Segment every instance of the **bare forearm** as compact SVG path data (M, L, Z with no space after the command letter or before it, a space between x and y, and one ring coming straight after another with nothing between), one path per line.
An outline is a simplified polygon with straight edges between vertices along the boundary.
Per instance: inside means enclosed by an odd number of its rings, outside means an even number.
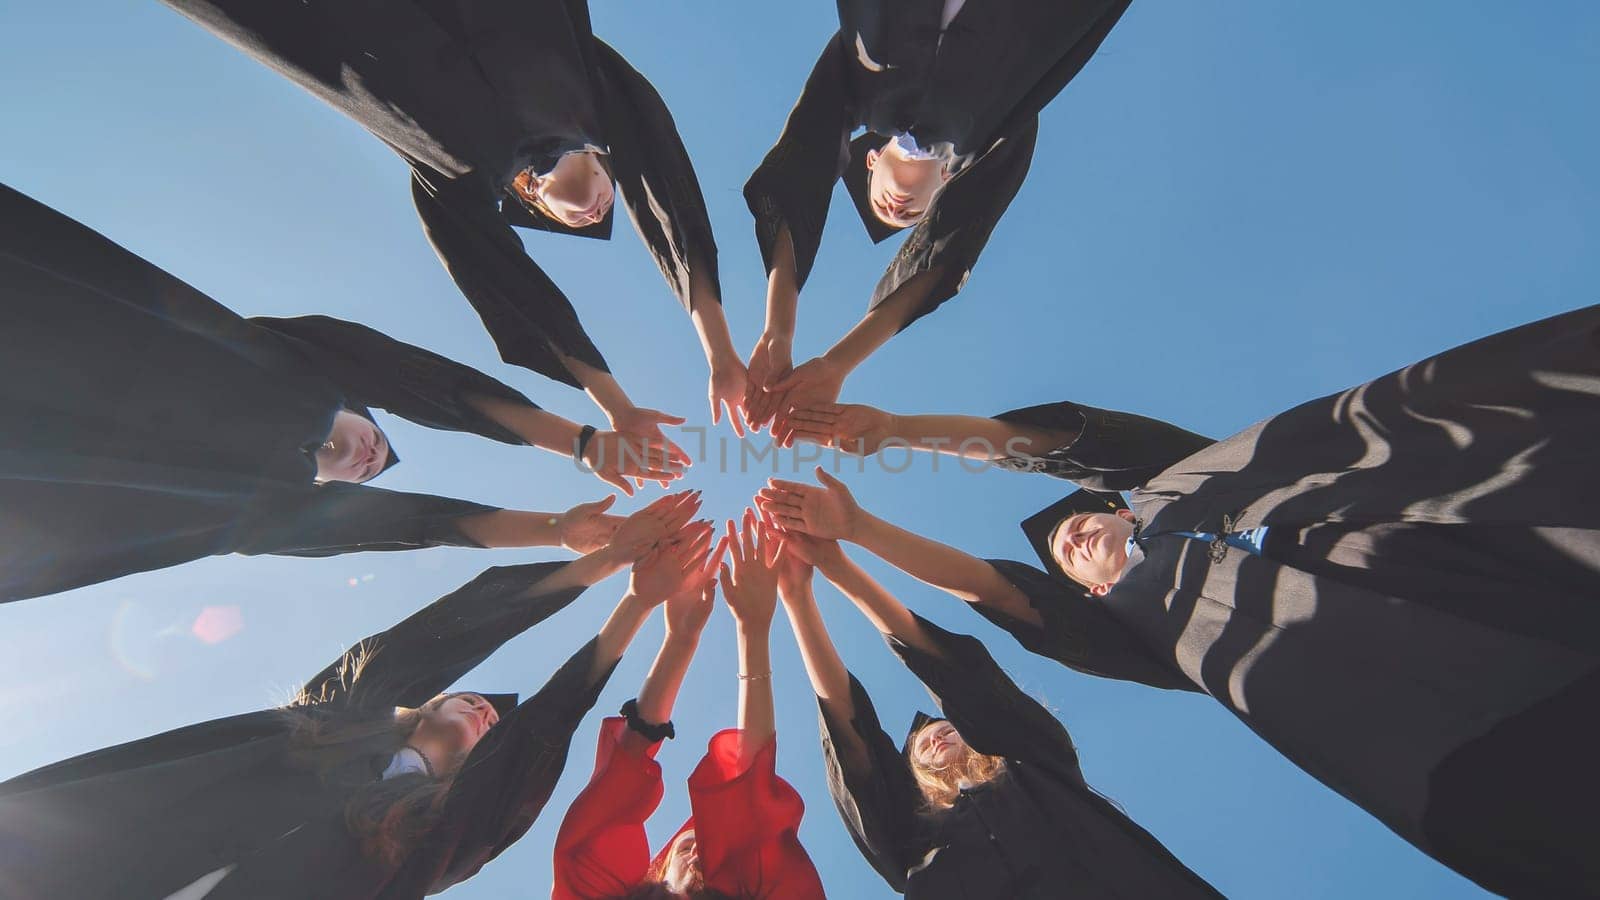
M780 230L774 246L772 269L768 277L766 315L764 333L769 336L789 340L794 336L797 318L798 290L795 262L790 234L786 226Z
M621 571L629 565L629 560L623 557L613 548L608 546L587 554L566 564L537 584L536 591L543 593L578 587L588 587Z
M856 543L912 577L968 603L983 604L1025 622L1039 624L1040 619L1025 596L987 561L951 546L911 532L864 511L863 518L854 538Z
M699 634L675 633L669 630L664 637L659 651L639 691L637 699L639 715L648 722L663 723L671 718L676 698L698 644Z
M969 602L976 602L981 588L987 584L986 571L992 572L993 567L984 560L953 547L908 531L863 510L862 520L853 541L906 573L928 584L951 593Z
M562 543L559 525L559 513L513 510L497 510L461 518L457 524L461 532L480 546L488 548L529 547L536 546L558 546Z
M515 434L528 444L569 457L573 455L582 426L555 414L538 408L510 402L501 399L474 395L468 398L470 403L498 424Z
M820 569L826 578L846 596L880 632L918 649L933 650L933 645L911 612L854 562L842 556Z
M563 357L563 362L595 403L611 418L632 407L632 402L624 390L611 374L570 357Z
M741 746L741 764L747 764L775 735L775 723L771 673L769 623L739 623L737 633L740 673L738 726L742 733Z
M619 660L651 611L652 607L630 592L621 599L597 634L593 677L597 677L608 669Z
M892 295L870 311L843 337L823 355L842 367L847 373L853 370L903 328L914 310L920 307L939 279L941 273L936 269L920 273L905 283Z
M738 362L738 353L733 343L718 291L701 267L697 267L691 278L691 319L709 365L713 368L727 361Z
M962 456L967 458L989 460L1013 457L1024 454L1038 456L1071 442L1077 436L1065 432L1012 424L988 417L932 414L928 415L895 415L891 434L906 441L914 449Z
M809 587L784 596L784 605L804 664L814 692L835 721L848 722L855 716L850 692L848 671L831 639L812 591Z

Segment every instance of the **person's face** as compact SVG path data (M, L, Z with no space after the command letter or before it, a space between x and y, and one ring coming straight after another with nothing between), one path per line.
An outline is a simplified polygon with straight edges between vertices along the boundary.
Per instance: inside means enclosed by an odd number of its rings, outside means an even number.
M1081 513L1062 519L1051 536L1051 552L1058 565L1073 579L1089 588L1094 595L1102 596L1114 586L1127 562L1127 542L1133 532L1133 513L1125 509L1113 513Z
M868 151L865 158L869 174L869 197L874 213L879 220L894 227L909 227L922 219L943 185L950 176L943 161L906 158L902 149L891 140L881 149Z
M958 762L967 753L967 745L955 727L947 721L937 721L926 726L917 734L912 747L912 757L915 762L927 769L936 770L944 769Z
M463 755L471 751L476 744L498 721L498 713L486 699L474 693L460 693L451 695L424 709L418 728L419 735L451 756Z
M369 480L381 471L388 457L389 445L384 433L371 421L347 410L340 410L336 415L328 438L315 454L318 481L339 481L359 483Z
M668 855L665 869L663 873L662 882L669 890L682 894L690 889L698 872L699 857L694 829L690 829L683 832L676 840Z
M563 155L549 174L538 178L533 188L550 214L567 226L577 228L585 227L602 221L611 209L614 199L612 180L594 152L578 152Z

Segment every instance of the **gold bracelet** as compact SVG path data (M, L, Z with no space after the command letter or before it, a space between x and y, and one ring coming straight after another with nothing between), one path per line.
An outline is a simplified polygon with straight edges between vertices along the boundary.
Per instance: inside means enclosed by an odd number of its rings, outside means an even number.
M738 673L738 679L744 681L754 681L770 679L772 673L770 670L766 672L758 674L750 674Z

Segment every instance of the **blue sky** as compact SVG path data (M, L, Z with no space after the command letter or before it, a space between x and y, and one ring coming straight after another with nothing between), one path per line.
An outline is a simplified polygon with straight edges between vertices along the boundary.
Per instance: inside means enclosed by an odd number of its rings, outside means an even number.
M1591 103L1600 72L1600 7L1575 1L1518 4L1142 0L1044 116L1033 171L962 295L894 340L846 383L844 398L904 412L985 413L1062 398L1158 416L1214 436L1466 340L1593 301L1600 274L1600 134ZM597 418L582 394L505 365L425 243L411 207L403 164L357 126L157 3L0 2L0 179L82 220L246 314L326 313L358 320L487 370L575 420ZM111 743L271 704L354 640L385 627L491 565L565 557L564 551L440 551L319 559L219 558L0 608L0 778ZM867 560L892 591L945 626L981 635L1012 674L1070 726L1090 779L1229 897L1477 897L1478 891L1283 760L1210 700L1087 678L1032 656L956 602ZM747 352L761 329L764 282L740 188L776 133L835 20L829 3L594 2L595 29L652 79L672 108L695 161L719 239L725 303L738 346ZM629 227L610 244L531 234L528 247L568 294L634 399L707 423L703 364L690 327ZM1064 492L1057 481L996 471L974 474L923 457L903 472L844 470L862 503L894 521L986 556L1030 556L1015 522ZM555 511L606 492L559 457L384 421L405 461L382 485ZM781 616L773 631L782 771L809 806L802 837L836 898L887 896L840 826L825 791L811 695ZM566 804L587 778L597 720L635 693L661 631L650 623L575 739L571 763L545 815L521 842L450 897L545 896L554 831ZM858 317L895 244L871 247L839 194L801 310L796 357L817 354ZM650 833L665 839L687 813L682 783L714 731L733 724L736 690L730 621L718 612L683 691L676 741L661 751L669 791ZM613 578L473 672L464 687L530 692L600 624L624 585ZM825 587L820 595L841 651L896 730L927 697L849 606ZM733 516L770 470L719 472L714 457L691 471L712 515ZM238 607L244 628L222 644L201 644L186 629L206 606Z

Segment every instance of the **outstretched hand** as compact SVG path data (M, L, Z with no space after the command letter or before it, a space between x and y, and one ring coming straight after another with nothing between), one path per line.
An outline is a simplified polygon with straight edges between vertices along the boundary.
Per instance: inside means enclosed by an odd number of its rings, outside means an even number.
M608 546L614 550L620 558L630 562L637 562L664 540L682 530L700 509L701 491L684 491L661 497L624 519L612 535Z
M795 439L795 422L792 415L794 410L832 404L837 400L847 373L841 366L825 357L816 357L802 364L771 388L771 392L783 395L777 404L777 414L771 429L775 439L783 447L792 447Z
M783 396L775 386L792 372L791 344L787 338L767 334L763 334L752 352L748 367L748 378L744 405L746 420L753 434L774 419Z
M823 540L853 540L864 513L847 487L818 466L815 470L820 486L772 478L756 495L756 501L768 523L786 532L797 532Z
M895 418L892 414L868 405L831 403L791 410L788 418L794 439L837 448L849 453L866 456L877 452L894 436Z
M680 467L686 467L692 464L691 457L679 446L667 438L660 428L664 425L683 425L687 419L644 407L628 406L613 414L607 411L612 428L625 437L639 441L646 446L663 448L666 454L666 461ZM631 476L641 488L645 480L657 480L665 486L667 480L645 476Z
M563 546L581 554L587 554L610 544L615 534L624 521L623 517L605 513L616 501L616 495L612 494L598 501L577 504L558 516L558 529Z
M713 607L716 593L716 581L713 575L717 558L712 556L706 562L704 583L697 588L692 587L670 597L664 602L666 631L673 635L698 635L706 625Z
M736 435L741 437L745 435L746 406L749 395L749 376L744 364L735 358L713 366L710 376L708 391L712 425L718 424L725 409L730 424Z
M601 480L617 487L630 497L635 492L630 477L641 484L646 480L659 482L665 487L669 482L682 476L686 465L677 461L672 453L673 445L663 437L652 437L636 434L625 434L619 431L596 431L584 449L582 461Z
M712 561L706 556L711 547L714 528L709 521L695 521L686 525L659 543L632 567L629 591L650 606L659 605L684 594L702 594L713 579Z
M732 519L727 521L726 532L715 556L719 558L725 547L730 561L720 565L720 574L724 598L736 621L743 627L761 630L769 627L776 608L778 572L777 564L782 547L776 534L759 522L753 510L746 509L739 530Z

